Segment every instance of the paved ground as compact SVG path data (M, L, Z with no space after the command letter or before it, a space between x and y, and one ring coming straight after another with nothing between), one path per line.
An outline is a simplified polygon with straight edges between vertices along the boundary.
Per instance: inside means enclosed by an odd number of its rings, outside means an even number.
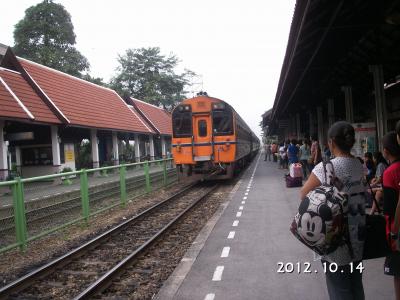
M278 169L275 163L260 160L256 168L256 160L247 171L219 219L208 225L193 246L159 294L157 299L189 299L194 300L233 299L327 299L325 279L320 261L305 247L296 240L289 231L289 225L299 204L299 188L287 189L284 184L283 171ZM363 276L366 299L393 299L392 278L383 275L382 259L364 262L365 269ZM298 262L304 270L304 263L310 263L312 273L278 273L278 263L292 263L295 267Z

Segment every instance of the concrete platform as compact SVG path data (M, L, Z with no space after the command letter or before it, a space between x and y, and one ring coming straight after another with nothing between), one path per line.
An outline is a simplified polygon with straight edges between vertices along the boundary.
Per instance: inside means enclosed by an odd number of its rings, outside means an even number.
M289 230L289 225L298 207L299 201L299 188L286 189L283 178L284 170L278 170L277 163L255 160L234 189L229 202L222 206L200 234L179 265L157 295L157 299L201 300L238 299L328 299L325 278L320 260L309 250L294 238ZM383 274L383 259L365 261L363 277L366 299L394 299L392 278ZM278 273L278 265L281 261L283 264L292 263L296 270L291 273ZM310 263L311 273L296 272L298 262L304 270L304 263Z

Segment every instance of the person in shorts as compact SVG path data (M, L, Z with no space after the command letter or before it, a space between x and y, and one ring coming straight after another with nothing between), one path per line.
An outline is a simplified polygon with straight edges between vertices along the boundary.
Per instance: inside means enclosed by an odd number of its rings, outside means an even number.
M384 136L382 142L384 157L388 160L390 164L383 174L382 182L383 194L384 211L386 222L386 228L387 238L391 249L391 253L386 258L384 266L384 273L394 277L394 284L396 299L400 300L400 247L399 242L400 220L399 208L400 204L399 198L400 192L400 147L397 141L396 132L390 132Z

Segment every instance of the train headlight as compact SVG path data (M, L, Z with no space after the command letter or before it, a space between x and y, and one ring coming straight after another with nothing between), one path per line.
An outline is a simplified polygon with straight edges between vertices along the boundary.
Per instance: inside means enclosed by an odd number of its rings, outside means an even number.
M213 109L216 110L221 110L225 109L225 103L220 102L218 103L214 103L213 105Z

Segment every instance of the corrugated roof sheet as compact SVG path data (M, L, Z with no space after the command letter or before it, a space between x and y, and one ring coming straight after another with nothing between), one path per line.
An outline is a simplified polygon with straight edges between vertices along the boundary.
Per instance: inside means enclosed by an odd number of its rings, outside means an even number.
M131 98L132 101L136 107L136 108L140 110L146 118L151 124L151 125L155 127L158 132L163 135L172 135L172 122L171 115L163 109L161 108L137 99Z
M71 125L76 125L106 129L111 129L147 133L153 133L151 129L134 113L129 108L122 98L114 91L94 84L61 72L18 57L20 63L26 71L60 111L67 117Z
M34 120L40 122L57 124L61 123L59 119L54 114L22 76L20 73L5 69L0 69L0 75L6 84L23 104L30 113L34 116ZM2 108L0 112L4 111Z

